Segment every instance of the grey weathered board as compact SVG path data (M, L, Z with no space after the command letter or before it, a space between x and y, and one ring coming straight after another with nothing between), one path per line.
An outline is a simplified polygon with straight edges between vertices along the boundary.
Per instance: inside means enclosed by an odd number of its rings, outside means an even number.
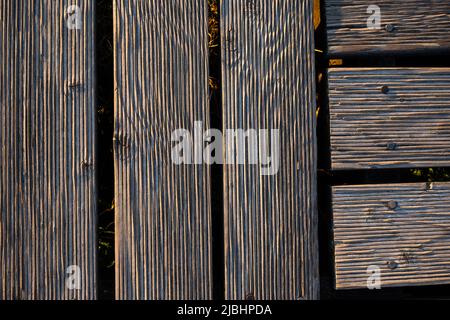
M209 299L212 293L210 171L207 165L174 165L171 155L172 148L171 133L177 129L185 129L194 134L194 121L203 121L204 128L209 127L208 74L207 0L172 0L162 1L114 0L115 56L115 156L116 242L116 298L121 299Z
M329 93L332 169L351 169L417 167L443 167L450 166L450 68L412 68L349 68L329 69Z
M92 299L96 297L96 235L95 138L94 9L95 1L64 1L0 0L0 245L0 299ZM70 5L79 5L80 29L68 29L66 22L70 15L67 10ZM80 278L80 289L72 290L79 283L70 281L70 276L79 274Z
M368 0L325 0L326 20L326 27L328 38L328 51L332 54L381 53L396 52L400 53L426 51L450 51L450 38L448 32L450 28L450 1L446 0L380 0L376 1ZM381 29L370 29L367 22L372 14L367 12L370 5L376 5L380 8L381 18Z
M450 183L416 183L410 184L351 186L339 186L333 188L333 230L334 234L336 289L347 289L367 288L367 280L372 273L367 271L369 267L378 267L380 272L381 287L450 284Z
M258 1L224 0L221 4L221 20L223 111L223 129L280 129L280 165L278 174L262 177L260 165L225 165L224 170L225 262L225 298L230 299L309 299L318 298L318 263L316 197L315 84L313 26L313 3L309 0L264 0ZM226 154L233 146L225 146Z

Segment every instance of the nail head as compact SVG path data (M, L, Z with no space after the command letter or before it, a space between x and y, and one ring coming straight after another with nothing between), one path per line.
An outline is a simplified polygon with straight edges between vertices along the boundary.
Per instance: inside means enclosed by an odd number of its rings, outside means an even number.
M397 150L398 146L396 143L390 142L392 143L388 143L387 145L387 149L392 151Z
M390 24L387 24L385 28L387 32L393 32L395 29L394 25Z
M390 201L387 203L387 207L392 210L394 210L398 208L398 203L395 201Z
M385 94L387 94L389 91L389 87L384 85L384 86L381 87L381 92Z
M398 267L398 263L394 261L389 261L388 264L388 268L392 270L397 268Z

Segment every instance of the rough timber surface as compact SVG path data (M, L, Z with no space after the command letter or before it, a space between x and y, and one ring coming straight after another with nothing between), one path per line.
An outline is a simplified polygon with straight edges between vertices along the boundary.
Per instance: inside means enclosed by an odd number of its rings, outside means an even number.
M318 263L316 193L315 87L313 25L313 2L309 0L263 0L257 1L223 0L221 4L223 107L223 127L229 129L280 129L280 168L276 175L262 177L260 165L228 165L224 167L225 264L225 298L230 299L318 299Z
M171 134L175 129L186 129L193 134L195 121L203 121L204 128L209 127L208 75L207 0L170 0L164 1L114 0L115 54L115 145L116 253L116 298L121 299L210 299L212 292L210 186L209 168L205 165L174 165L170 154L172 149Z
M40 299L94 299L96 295L96 249L95 128L94 13L95 1L13 0L0 0L0 238L0 299ZM74 12L67 9L72 5L79 5L80 29L68 29L66 19ZM79 290L69 290L78 286L77 281L66 283L70 275L80 276ZM70 266L79 266L71 270Z
M329 70L329 93L332 169L404 168L427 167L450 167L450 68L339 68Z
M353 289L366 288L369 276L368 267L378 267L381 274L381 287L450 284L450 183L417 183L411 184L352 186L333 187L333 225L335 252L336 289Z
M450 27L450 1L446 0L380 0L376 1L366 0L325 0L326 20L327 20L328 50L330 54L360 54L375 53L380 54L395 53L442 52L450 52L450 39L448 31ZM367 22L372 13L367 12L370 5L376 5L380 8L381 20L381 29L369 29Z

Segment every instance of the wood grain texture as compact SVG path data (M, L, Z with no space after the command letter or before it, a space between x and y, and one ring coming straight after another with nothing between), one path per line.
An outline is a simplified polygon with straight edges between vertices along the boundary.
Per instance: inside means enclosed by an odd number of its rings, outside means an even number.
M441 167L450 166L450 69L412 68L383 68L349 69L329 69L329 93L332 169L400 168L427 167Z
M225 264L225 298L230 299L318 299L318 264L316 197L315 85L313 26L313 1L271 0L246 1L236 0L224 0L221 4L223 107L223 129L280 129L280 171L274 176L262 176L260 165L228 165L224 167Z
M350 289L367 288L368 266L379 266L381 273L381 287L450 284L450 183L416 183L414 184L402 184L359 186L341 186L333 188L333 201L336 289Z
M448 34L450 27L450 2L446 0L379 0L375 2L370 0L325 0L325 6L327 23L328 49L329 53L334 54L388 53L399 53L427 51L437 51L446 52L450 50L450 38ZM381 29L368 29L367 21L371 14L366 12L370 5L378 5L381 10ZM394 28L389 32L389 26Z
M96 231L95 136L94 1L62 1L0 0L0 150L0 299L92 299L96 297ZM80 6L81 30L69 30L66 26L66 9L73 4ZM81 269L81 290L70 290L66 285L68 266L76 265Z
M124 299L210 299L212 293L210 171L206 165L174 165L171 156L171 132L176 129L186 129L193 134L195 121L202 121L205 128L209 128L207 20L207 0L171 0L165 1L115 0L114 10L115 48L115 193L116 205L116 298Z

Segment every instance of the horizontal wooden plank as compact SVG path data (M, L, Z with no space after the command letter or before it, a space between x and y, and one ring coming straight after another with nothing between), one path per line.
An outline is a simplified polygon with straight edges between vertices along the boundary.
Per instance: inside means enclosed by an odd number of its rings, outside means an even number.
M272 153L272 168L275 157L279 157L279 170L274 170L273 175L262 175L262 166L247 164L224 166L225 264L225 298L230 299L315 299L319 297L316 193L315 91L313 5L312 0L266 0L258 1L224 0L221 7L222 39L223 119L224 129L278 129L280 137L279 149ZM227 155L231 148L226 148Z
M369 275L368 267L378 267L381 273L381 287L450 284L450 183L415 183L405 184L355 186L338 186L333 188L333 228L334 236L336 289L349 289L366 288Z
M450 51L450 0L379 0L375 2L370 0L326 0L325 5L327 26L328 46L329 53L334 54L388 53L397 53L428 51ZM370 29L367 22L372 14L367 12L370 5L377 5L380 9L380 29Z
M209 127L207 5L207 0L168 0L164 1L114 0L115 20L114 24L115 68L115 165L116 233L116 299L135 299L212 299L210 172L208 165L176 165L172 160L172 131L183 128L194 135L194 121L203 121L203 130Z
M44 0L40 1L26 0L0 0L0 242L0 299L67 299L95 299L97 290L96 192L95 121L96 110L95 95L95 66L94 19L95 1ZM77 18L70 23L70 16Z
M338 68L329 70L329 95L332 169L338 169L433 167L450 166L450 69L416 68Z

